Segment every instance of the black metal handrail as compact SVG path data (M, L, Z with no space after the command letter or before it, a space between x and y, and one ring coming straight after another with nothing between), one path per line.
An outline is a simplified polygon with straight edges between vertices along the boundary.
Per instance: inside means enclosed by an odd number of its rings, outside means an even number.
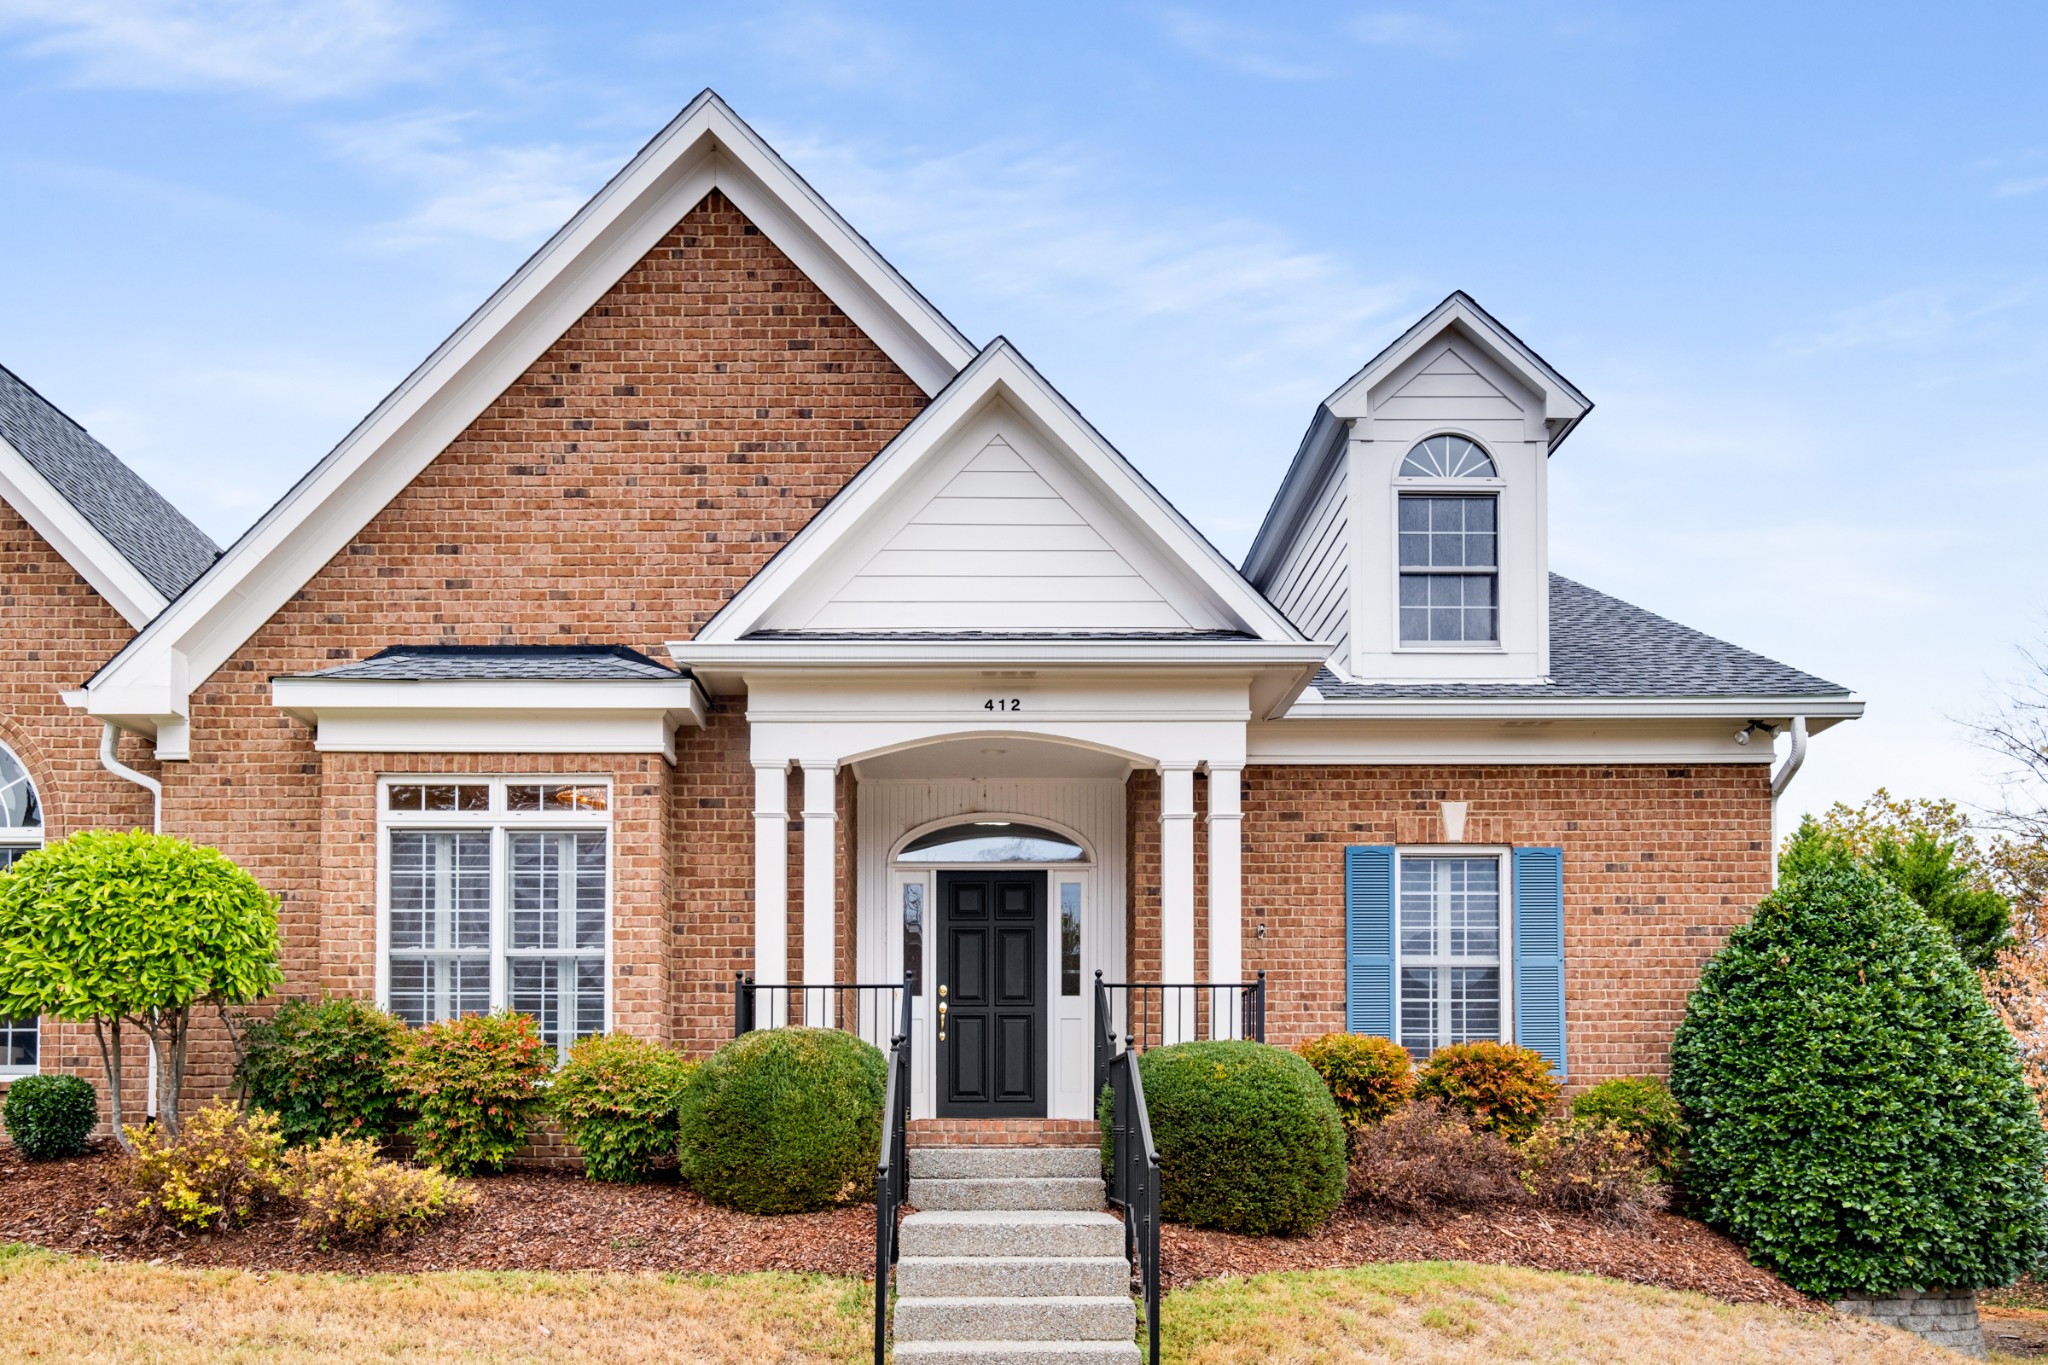
M874 1363L883 1365L887 1345L891 1272L899 1257L900 1208L906 1200L908 1184L907 1133L910 1111L912 1074L912 999L907 972L897 1031L891 1042L884 1101L883 1131L877 1170L876 1194Z
M1148 1342L1148 1365L1158 1365L1160 1357L1160 1161L1152 1136L1137 1052L1127 1036L1124 1048L1107 1062L1108 1084L1111 1092L1112 1156L1108 1198L1122 1210L1125 1229L1126 1257L1139 1280Z
M899 1002L907 1010L909 999L909 972L901 983L758 983L749 973L737 972L734 987L734 1037L762 1028L797 1023L852 1032L881 1048L887 1046Z
M1100 970L1096 971L1096 1092L1098 1096L1119 1034L1127 1035L1139 1053L1166 1041L1188 1041L1236 1038L1265 1041L1266 972L1260 971L1251 982L1160 983L1156 982L1106 982Z

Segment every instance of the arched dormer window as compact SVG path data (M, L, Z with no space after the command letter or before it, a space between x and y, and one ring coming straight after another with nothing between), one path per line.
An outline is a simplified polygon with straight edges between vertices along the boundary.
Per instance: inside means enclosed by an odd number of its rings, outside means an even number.
M10 866L22 856L43 844L43 820L36 788L25 767L11 750L0 744L0 871ZM0 1017L0 1079L32 1074L39 1068L39 1026L35 1018L11 1019Z
M1497 480L1497 468L1485 449L1465 437L1442 433L1419 442L1406 455L1398 472L1401 479L1431 480L1429 490L1403 491L1398 495L1399 637L1402 645L1489 645L1498 641L1498 492L1485 484L1468 490L1446 485L1457 480Z
M1476 443L1461 436L1445 434L1428 438L1411 449L1403 461L1399 474L1401 478L1496 478L1497 472L1491 457Z

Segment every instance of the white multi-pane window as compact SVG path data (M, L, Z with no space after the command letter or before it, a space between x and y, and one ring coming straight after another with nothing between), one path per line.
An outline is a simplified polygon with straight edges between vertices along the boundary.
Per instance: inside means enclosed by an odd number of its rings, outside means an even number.
M1503 912L1501 859L1496 855L1465 856L1403 855L1399 858L1397 920L1399 1041L1419 1061L1446 1044L1503 1040Z
M25 767L7 747L0 744L0 871L10 866L22 856L42 846L43 830L39 799L34 785ZM0 1078L33 1074L39 1066L39 1022L33 1018L11 1019L0 1017Z
M610 790L603 782L550 779L392 779L381 784L380 810L384 847L384 998L394 1014L414 1026L501 1007L534 1016L542 1036L559 1050L606 1028L610 902Z
M1466 438L1442 434L1417 444L1403 461L1398 477L1404 481L1430 481L1427 486L1399 493L1397 500L1398 610L1400 640L1405 644L1486 644L1498 641L1499 573L1497 494L1491 490L1461 489L1456 485L1468 481L1498 484L1497 467L1481 447Z

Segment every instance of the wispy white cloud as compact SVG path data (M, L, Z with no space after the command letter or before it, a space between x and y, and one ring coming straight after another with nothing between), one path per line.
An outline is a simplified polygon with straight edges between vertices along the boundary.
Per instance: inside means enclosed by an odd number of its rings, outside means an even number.
M2022 197L2048 190L2048 175L2036 175L2006 178L1995 185L1992 191L1993 196L2000 198Z
M438 24L438 6L431 0L0 0L0 28L24 35L23 47L32 55L70 61L75 82L91 86L170 91L221 89L249 90L289 100L315 99L369 90L418 73L426 62L421 39Z
M1325 65L1282 50L1301 46L1277 32L1186 9L1170 8L1158 12L1156 17L1170 42L1189 55L1239 73L1269 80L1299 81L1320 79L1330 73Z
M527 244L538 240L567 220L626 156L620 149L560 144L496 145L475 142L466 136L472 118L461 113L431 112L405 115L335 130L329 136L340 155L373 172L417 188L426 196L409 214L373 229L371 243L387 249L404 249L464 238Z
M1779 339L1778 349L1796 356L1869 349L1921 350L1970 339L1998 317L2027 303L2039 292L2031 284L2022 283L1973 300L1948 287L1917 287L1839 311L1808 332L1789 334Z
M1455 55L1466 48L1470 36L1467 30L1436 15L1420 11L1377 11L1356 15L1346 26L1351 35L1359 41L1372 46L1418 50L1438 55Z

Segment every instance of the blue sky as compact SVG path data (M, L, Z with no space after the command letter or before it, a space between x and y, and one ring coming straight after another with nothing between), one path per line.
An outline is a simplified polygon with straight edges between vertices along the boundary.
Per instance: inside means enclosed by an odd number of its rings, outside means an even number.
M1961 731L2046 630L2048 466L2038 409L2048 386L2048 101L2040 80L2048 13L2041 5L1450 3L1426 6L614 4L0 0L1 359L77 417L225 542L338 438L698 89L714 85L975 341L1006 333L1229 554L1241 554L1317 400L1450 288L1472 292L1596 400L1599 408L1553 459L1553 566L1595 586L1853 686L1871 714L1820 738L1787 813L1874 788L1995 802L1994 769Z

